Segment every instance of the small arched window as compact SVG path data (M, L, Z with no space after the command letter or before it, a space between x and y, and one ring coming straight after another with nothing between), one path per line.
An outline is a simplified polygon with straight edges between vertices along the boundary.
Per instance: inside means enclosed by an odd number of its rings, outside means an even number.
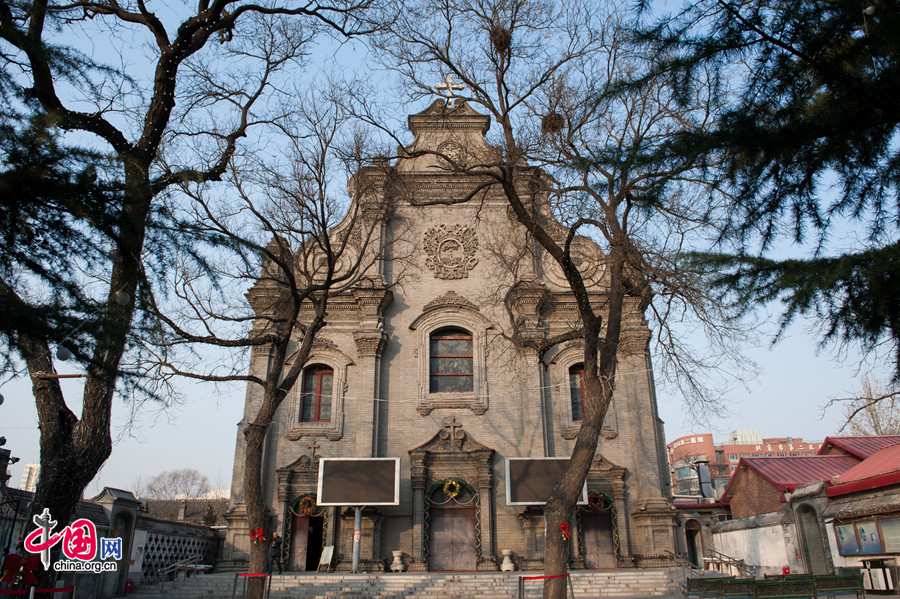
M584 375L584 364L575 364L569 368L569 380L572 420L577 421L581 420L583 416Z
M331 418L332 387L334 371L331 367L320 364L307 366L303 371L301 403L299 418L301 422L328 422Z
M474 387L473 382L473 335L464 329L453 327L445 327L434 332L430 335L429 352L429 389L431 393L450 392L472 392Z

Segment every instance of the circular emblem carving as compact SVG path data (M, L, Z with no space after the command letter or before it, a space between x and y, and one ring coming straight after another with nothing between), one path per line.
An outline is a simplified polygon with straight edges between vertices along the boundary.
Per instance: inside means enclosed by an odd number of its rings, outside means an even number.
M606 269L601 252L597 248L587 244L578 244L573 247L572 254L573 261L581 274L584 281L587 286L603 285ZM569 284L562 270L554 258L545 252L542 258L543 268L545 280L552 285L568 288Z
M423 245L426 255L426 266L434 272L436 278L445 279L459 279L468 277L468 273L478 262L476 254L479 244L473 227L462 225L454 225L449 227L445 225L438 225L425 232Z
M446 141L438 147L437 152L448 159L454 164L458 166L464 166L466 157L464 148L458 143L454 141Z

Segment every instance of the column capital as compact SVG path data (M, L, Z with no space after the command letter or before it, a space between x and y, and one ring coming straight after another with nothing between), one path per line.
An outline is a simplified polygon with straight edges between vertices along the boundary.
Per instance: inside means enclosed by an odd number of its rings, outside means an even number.
M381 331L358 331L353 333L354 340L356 345L357 353L360 357L380 357L383 350L386 339L384 335Z

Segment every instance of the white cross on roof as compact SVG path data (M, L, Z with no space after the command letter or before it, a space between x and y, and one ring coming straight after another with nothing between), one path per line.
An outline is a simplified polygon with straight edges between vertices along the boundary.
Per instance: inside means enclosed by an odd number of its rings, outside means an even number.
M453 82L453 74L447 74L444 78L443 82L435 85L434 86L435 93L444 97L447 99L448 104L452 104L456 96L454 91L460 91L466 88L465 84Z

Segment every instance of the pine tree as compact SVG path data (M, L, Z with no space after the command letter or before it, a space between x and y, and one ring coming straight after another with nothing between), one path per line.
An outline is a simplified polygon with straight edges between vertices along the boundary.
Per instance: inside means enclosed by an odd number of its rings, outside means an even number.
M702 158L707 166L706 176L733 196L725 242L737 242L731 253L695 254L693 260L705 266L723 297L747 309L777 299L784 302L782 329L798 314L816 316L825 324L822 341L857 342L867 351L889 347L894 354L894 379L900 378L900 309L896 300L900 291L900 247L897 234L900 200L900 151L896 139L900 120L898 48L900 44L900 12L892 1L702 0L637 31L637 36L657 57L655 68L630 83L639 85L662 72L674 78L683 98L689 99L697 86L712 77L719 86L714 125L709 131L692 131L674 136L665 151ZM847 219L867 229L861 246L834 256L822 257L836 223ZM815 255L807 259L778 260L768 256L774 242L787 236L798 244L815 245Z

